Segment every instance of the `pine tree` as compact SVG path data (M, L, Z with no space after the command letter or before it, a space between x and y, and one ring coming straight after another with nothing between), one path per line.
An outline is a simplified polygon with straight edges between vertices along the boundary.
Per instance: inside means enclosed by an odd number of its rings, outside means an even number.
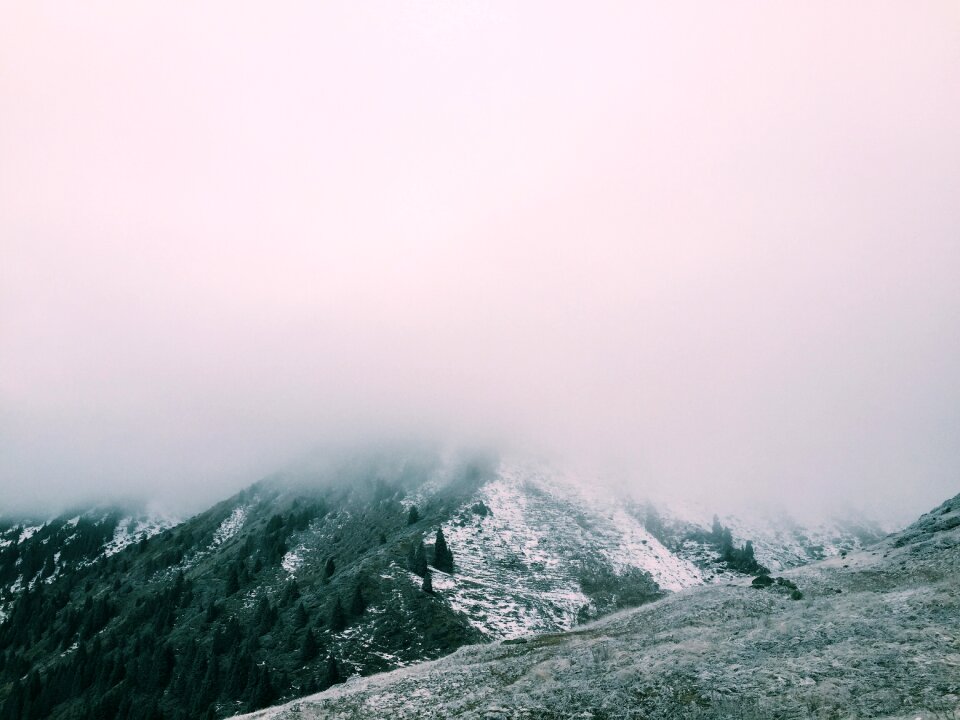
M257 635L263 635L270 631L276 623L278 616L278 611L270 602L266 596L261 596L254 613L254 622L256 629Z
M319 653L319 645L312 629L308 629L304 636L300 651L300 662L305 665L315 659Z
M330 631L335 634L343 631L346 627L346 616L339 597L337 597L331 612L330 621Z
M339 683L342 679L337 663L332 655L328 655L328 658L326 668L325 686L327 687Z
M422 590L426 593L433 594L432 575L428 567L423 577Z
M238 573L235 566L231 565L229 569L226 582L225 593L226 596L231 596L240 590L240 583Z
M295 612L294 621L295 627L300 628L305 627L309 621L308 615L302 602L300 602Z
M447 544L441 526L437 532L435 541L434 552L434 565L437 569L447 573L453 573L453 554L449 549Z
M336 567L333 557L329 557L325 565L324 572L325 578L329 579L335 573Z
M269 670L265 665L261 667L257 667L256 678L251 700L251 709L258 709L269 706L274 700L276 696Z
M416 524L420 518L419 512L416 506L411 506L408 515L407 524L410 525Z
M366 602L362 592L361 583L358 579L354 589L350 604L350 613L355 617L359 617L363 615L366 609Z
M427 570L427 558L425 546L422 539L415 545L411 546L411 550L408 561L410 571L422 577L423 577Z
M294 578L285 585L281 600L281 606L286 608L291 606L296 601L300 598L300 590L296 579Z

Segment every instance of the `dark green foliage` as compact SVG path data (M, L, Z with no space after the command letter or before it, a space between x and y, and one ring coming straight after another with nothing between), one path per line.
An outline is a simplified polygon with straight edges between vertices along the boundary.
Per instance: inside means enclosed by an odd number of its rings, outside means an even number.
M336 570L336 566L333 558L331 556L326 562L324 569L324 574L327 579L333 576Z
M290 607L301 597L300 589L296 579L294 578L287 582L284 588L280 603L280 606L285 608Z
M339 669L338 664L333 656L329 654L326 666L325 686L329 687L331 685L336 684L342 681L342 677Z
M774 580L768 575L763 574L756 577L751 583L753 587L759 588L763 588L768 587L774 584Z
M420 519L420 515L418 510L416 506L411 506L408 513L407 526L416 524Z
M347 625L346 615L339 597L337 597L334 602L330 615L329 627L331 632L335 634L343 631Z
M408 567L410 571L422 577L426 574L428 566L426 548L421 538L415 544L411 545L408 555Z
M239 575L235 565L231 565L228 570L225 588L224 591L225 595L229 597L239 591L240 585Z
M454 569L454 564L453 553L448 547L441 527L437 531L434 548L434 565L437 569L447 573L453 573Z
M365 598L364 598L360 580L355 584L353 594L350 603L350 612L353 617L359 617L363 615L366 609L367 605Z
M303 642L300 649L300 662L306 664L315 659L319 655L320 648L315 635L313 629L308 629L304 635Z
M76 539L67 542L70 533L44 527L29 540L0 547L0 573L14 580L23 565L49 580L13 596L0 581L0 600L10 617L0 625L0 717L15 720L50 718L61 720L186 720L245 712L341 681L346 673L326 648L344 645L362 674L391 668L390 662L333 637L351 623L363 623L379 648L409 659L444 653L483 638L460 617L415 586L404 585L397 596L395 581L378 579L395 563L404 564L407 547L425 575L427 554L421 539L408 529L398 500L404 492L396 484L380 481L282 496L265 483L164 533L135 544L108 558L100 553L116 529L116 519L78 522ZM284 552L304 541L298 533L309 533L319 558L337 559L332 569L307 563L292 580L279 565ZM242 502L247 516L235 535L214 545L216 530ZM448 519L432 506L426 514L434 526ZM55 563L52 555L59 550L72 564ZM368 603L384 609L375 615L367 611Z
M424 592L429 594L433 594L432 575L428 567L423 576L422 589Z
M297 628L305 627L309 622L309 617L302 602L300 602L295 610L294 619L294 626Z
M731 569L747 574L763 574L769 571L756 561L752 541L748 540L740 549L734 546L731 530L721 524L718 517L714 515L711 532L705 536L696 537L695 539L704 540L712 544L718 549L721 560L727 564Z
M251 709L259 709L271 705L277 697L277 694L273 684L270 669L265 665L261 666L254 666L253 671L253 677L252 690L250 704Z
M663 594L659 587L649 574L636 568L630 568L618 573L605 563L599 562L585 563L581 570L580 583L583 592L593 600L599 612L604 613L624 608L637 606L660 598Z

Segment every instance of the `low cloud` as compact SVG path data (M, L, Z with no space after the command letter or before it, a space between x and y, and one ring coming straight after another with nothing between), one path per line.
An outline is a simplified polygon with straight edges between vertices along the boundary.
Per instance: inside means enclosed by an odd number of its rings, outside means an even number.
M97 496L157 497L195 509L321 447L387 438L503 447L599 467L613 485L717 497L864 503L919 512L960 489L960 134L960 69L951 4L847 6L824 3L786 10L743 2L716 8L486 3L263 7L211 2L202 8L104 3L46 13L36 6L10 10L0 28L0 465L3 507L37 507Z

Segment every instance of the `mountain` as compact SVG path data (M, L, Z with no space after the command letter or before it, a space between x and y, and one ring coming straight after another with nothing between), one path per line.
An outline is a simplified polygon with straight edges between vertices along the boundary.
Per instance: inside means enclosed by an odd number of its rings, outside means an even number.
M504 642L463 648L443 659L369 678L354 678L323 693L244 717L248 720L299 720L351 718L450 718L497 720L512 718L805 718L819 717L954 718L960 712L960 494L899 533L868 548L784 572L778 576L688 588L659 600L568 632L537 635L521 643Z
M806 530L784 516L719 517L596 491L596 481L543 465L482 456L382 452L332 461L317 470L273 476L185 521L98 511L31 524L7 522L0 556L6 619L0 626L0 700L4 718L112 719L223 717L324 689L352 676L367 676L441 657L464 646L564 632L602 616L704 585L734 583L768 569L791 567L813 558L856 552L880 532L856 520Z
M33 588L39 583L51 584L60 576L91 565L100 559L116 554L129 545L153 536L177 524L178 520L166 513L155 509L113 506L75 509L50 518L41 519L27 516L0 518L0 622L9 614L14 600L24 589Z

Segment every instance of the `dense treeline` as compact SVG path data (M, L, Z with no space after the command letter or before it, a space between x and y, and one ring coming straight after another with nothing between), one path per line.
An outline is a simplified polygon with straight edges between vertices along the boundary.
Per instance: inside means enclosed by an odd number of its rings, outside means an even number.
M68 567L77 563L92 560L102 552L104 544L113 536L119 520L119 513L111 513L100 519L85 517L78 518L75 522L46 525L35 532L31 542L22 543L12 542L4 547L0 547L0 585L8 585L18 577L47 579L54 574L57 564ZM13 527L9 532L18 535L22 527Z
M343 658L350 629L368 621L371 602L380 601L373 638L388 648L420 644L420 652L446 652L480 637L429 594L411 586L406 609L386 602L381 579L365 569L403 561L412 542L423 543L401 502L403 490L379 480L366 486L359 501L347 491L333 491L278 501L265 486L256 486L240 497L264 511L247 519L244 530L213 554L208 549L221 522L227 518L237 502L226 503L189 522L131 546L112 556L93 559L114 532L116 521L94 531L82 520L75 525L87 561L44 581L42 576L21 593L0 630L0 717L11 720L179 720L222 717L267 706L280 700L321 690L353 673L384 669ZM280 566L309 528L316 542L330 551L295 578ZM433 559L452 570L453 554L439 531ZM47 559L37 558L27 568L41 570Z

